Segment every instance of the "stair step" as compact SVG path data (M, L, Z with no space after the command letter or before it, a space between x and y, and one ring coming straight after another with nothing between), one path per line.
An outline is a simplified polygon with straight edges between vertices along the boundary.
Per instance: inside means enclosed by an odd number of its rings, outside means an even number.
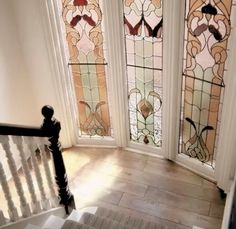
M117 212L103 208L98 208L97 212L94 214L96 215L103 218L109 218L111 220L119 222L127 226L135 226L141 224L142 220L142 219L135 218L131 216L126 215L128 214L122 214L124 213Z
M62 227L60 228L63 229L95 229L95 228L88 225L83 224L78 222L76 222L72 220L66 220Z
M69 216L67 218L68 220L72 220L78 222L80 221L80 219L85 212L92 213L90 214L95 214L98 208L99 207L87 207L85 208L84 208L80 210L73 210Z
M30 224L29 224L23 229L42 229L40 227Z
M104 208L98 208L95 214L96 215L103 218L108 218L111 220L116 221L125 225L126 226L135 228L139 229L153 228L158 229L162 229L165 227L161 224L158 224L153 222L149 222L144 220L143 219L127 215L127 214L111 210Z
M85 208L81 210L74 210L71 214L67 219L70 220L78 222L82 224L85 224L95 228L104 229L108 228L109 229L113 228L126 229L164 229L165 225L158 223L150 222L146 220L139 218L127 215L127 214L104 208L100 207L88 207L90 208Z
M65 219L63 219L57 216L51 215L46 221L43 226L44 229L61 229L61 228L65 222Z
M123 224L116 221L114 221L108 218L103 218L96 215L95 215L88 213L84 213L81 218L80 221L82 223L93 227L97 229L113 228L116 229L129 229L131 228L127 227Z
M145 229L162 229L163 227L156 224L152 222L147 222L141 219L139 219L132 217L123 217L124 221L118 221L118 219L115 215L115 211L109 214L112 215L113 219L109 218L104 218L99 216L95 214L95 215L88 213L84 213L81 218L80 223L88 225L97 229Z

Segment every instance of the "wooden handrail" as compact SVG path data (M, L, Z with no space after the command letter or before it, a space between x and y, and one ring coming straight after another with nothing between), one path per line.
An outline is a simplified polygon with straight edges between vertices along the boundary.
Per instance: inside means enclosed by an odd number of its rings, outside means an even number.
M75 209L75 205L74 198L72 194L69 189L67 176L61 150L61 145L59 141L59 135L61 128L60 122L53 117L54 111L52 107L47 105L43 107L41 111L44 118L42 126L39 128L8 124L0 124L0 135L26 136L37 137L48 137L49 144L48 147L52 155L55 171L55 177L56 183L58 187L58 192L60 203L65 206L65 210L68 215L72 209Z
M16 125L8 124L1 124L0 122L0 135L6 135L23 136L41 137L48 137L48 134L40 128L27 126Z

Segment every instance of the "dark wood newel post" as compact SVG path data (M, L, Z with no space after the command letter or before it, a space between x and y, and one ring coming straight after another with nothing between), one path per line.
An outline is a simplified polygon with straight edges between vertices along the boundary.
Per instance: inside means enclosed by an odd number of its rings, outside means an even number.
M42 114L44 117L43 125L42 125L41 129L45 132L48 137L50 143L49 147L48 147L52 155L54 163L55 173L55 179L58 187L58 191L60 202L60 204L64 205L65 207L66 214L68 214L73 210L71 209L75 209L75 204L73 194L70 192L68 184L68 180L64 163L61 150L61 145L59 141L59 134L61 129L60 122L53 117L54 111L52 107L50 106L44 106L42 109Z

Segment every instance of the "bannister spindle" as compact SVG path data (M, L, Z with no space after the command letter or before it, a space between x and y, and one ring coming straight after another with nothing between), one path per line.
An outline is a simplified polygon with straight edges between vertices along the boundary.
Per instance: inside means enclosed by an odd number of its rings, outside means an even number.
M30 153L31 157L32 164L35 175L39 189L40 194L42 202L42 208L45 210L49 209L49 206L45 191L43 184L42 176L36 156L37 143L37 139L33 137L23 137L24 142L28 149ZM35 207L35 212L40 212L41 210L40 203L38 200L37 202L34 207Z
M32 211L33 213L37 213L38 211L39 202L38 201L36 195L35 189L33 183L33 182L31 174L27 161L26 155L24 151L23 142L23 138L20 136L12 136L12 139L14 143L15 143L20 154L21 161L23 170L26 180L27 185L30 195L31 199L31 203Z
M49 106L44 106L42 109L42 113L44 117L44 121L42 126L42 130L46 133L48 134L49 138L50 146L49 144L49 149L52 154L53 159L54 163L55 173L55 179L58 186L58 191L60 199L60 204L64 204L67 215L73 209L75 209L75 205L74 198L72 194L69 189L67 176L62 155L60 142L59 141L59 133L61 129L60 122L56 120L53 116L54 112L53 108Z
M0 136L0 140L3 148L6 154L7 159L10 170L17 192L18 195L20 200L20 206L23 217L27 217L31 215L31 213L29 205L26 200L23 189L20 179L18 175L17 168L14 160L13 155L10 149L9 138L8 136Z
M11 221L17 221L18 217L19 218L17 210L12 199L12 197L8 184L6 177L5 171L4 171L2 163L0 161L0 183L2 187L6 201L7 201L8 209L9 216ZM3 221L5 221L5 220L4 216L0 214L0 225L3 225Z
M53 181L51 172L45 149L45 145L48 145L48 140L44 138L38 138L38 147L40 150L42 161L44 168L47 182L50 192L50 202L52 207L57 207L59 203L59 201L54 188L54 183Z

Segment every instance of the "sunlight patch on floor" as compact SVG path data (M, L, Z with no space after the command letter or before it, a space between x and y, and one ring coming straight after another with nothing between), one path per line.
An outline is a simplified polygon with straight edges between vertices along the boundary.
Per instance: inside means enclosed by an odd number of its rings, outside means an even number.
M115 166L114 165L105 163L105 164L96 165L96 166L93 171L90 172L88 176L83 176L83 178L77 177L79 178L75 180L72 185L73 193L75 196L77 195L83 199L83 201L90 202L95 202L101 199L105 196L111 194L111 191L107 190L108 189L113 187L114 182L117 178L114 176L109 176L105 173L100 173L100 171L105 171L110 174L117 175L122 171L122 169Z

